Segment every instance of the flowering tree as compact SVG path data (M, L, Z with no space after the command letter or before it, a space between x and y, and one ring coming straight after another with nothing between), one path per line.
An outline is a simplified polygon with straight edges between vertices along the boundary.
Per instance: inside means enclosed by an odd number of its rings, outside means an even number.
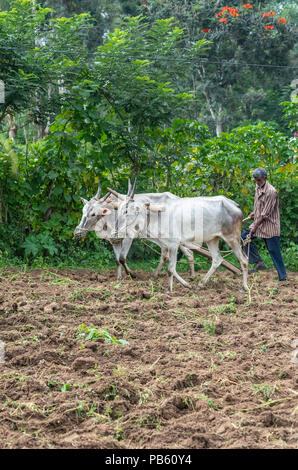
M169 0L165 3L160 0L147 0L145 10L148 18L174 16L187 31L189 43L203 37L212 41L212 45L205 53L204 60L194 61L190 78L193 90L200 99L199 105L195 111L195 117L213 126L218 136L225 127L237 125L241 121L249 122L258 118L266 119L274 117L277 121L280 113L278 105L282 98L281 93L284 86L289 85L294 76L294 69L279 67L289 65L290 53L295 43L293 26L278 11L268 7L268 2L241 3L237 1L227 5L220 1L202 1L198 3L194 0Z

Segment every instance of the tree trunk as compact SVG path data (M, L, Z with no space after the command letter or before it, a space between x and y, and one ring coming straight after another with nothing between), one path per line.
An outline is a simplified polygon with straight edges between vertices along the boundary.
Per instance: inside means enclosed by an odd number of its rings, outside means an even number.
M218 138L223 131L222 126L222 113L223 111L222 106L220 103L216 119L216 134Z
M43 132L43 137L46 137L48 134L49 136L51 120L52 115L50 113L47 118L47 123L45 128ZM54 88L52 84L48 84L48 101L50 105L50 103L51 97L54 90Z
M222 114L223 111L221 103L218 107L218 112L216 112L211 102L211 99L208 93L204 87L205 74L205 70L203 66L198 71L200 78L202 82L202 92L205 97L207 106L213 121L214 121L216 132L217 137L219 137L223 130L222 125Z
M14 120L11 114L8 114L7 116L9 127L9 138L14 141L15 141L15 139L17 131L17 125Z

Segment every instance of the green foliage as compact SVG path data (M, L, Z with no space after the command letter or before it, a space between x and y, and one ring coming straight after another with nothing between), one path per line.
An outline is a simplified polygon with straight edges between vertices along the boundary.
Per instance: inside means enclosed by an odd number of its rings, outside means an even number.
M294 100L290 102L288 101L282 102L281 104L284 108L284 114L283 118L288 122L288 127L290 127L294 129L298 129L298 102L297 95Z
M55 18L51 16L52 10L48 8L43 8L33 0L17 0L12 2L9 10L0 11L0 64L0 76L5 84L5 102L0 104L0 123L7 114L12 115L23 110L30 111L30 117L37 123L45 123L48 117L53 115L65 99L65 95L59 92L59 79L65 87L69 82L73 83L85 65L87 50L82 44L82 39L90 27L89 15L85 13L69 18ZM55 51L64 51L62 55Z
M297 221L295 215L297 211L297 199L295 195L297 191L296 165L292 161L295 151L295 142L276 130L270 125L262 123L238 128L229 133L222 133L220 137L205 140L203 144L193 151L192 155L186 156L183 165L174 163L173 178L177 182L173 191L186 196L191 196L193 191L198 195L206 195L222 194L238 202L243 211L247 215L252 211L254 198L255 186L252 176L253 169L259 166L265 166L268 172L268 179L279 192L280 204L282 242L286 244L290 240L295 240L297 236Z
M102 338L107 342L115 344L129 344L129 342L125 340L120 339L120 340L113 336L105 329L99 330L95 327L91 326L92 327L88 327L84 324L82 324L78 327L77 332L77 339L86 341L90 340L94 340L98 338Z
M69 391L73 389L72 388L71 385L67 384L63 384L65 385L62 385L61 390L63 392Z
M207 124L218 135L224 129L231 129L237 126L239 122L247 123L258 120L275 120L282 124L278 107L285 89L294 77L291 68L282 68L282 75L276 65L291 66L291 53L295 46L295 26L288 16L285 23L277 21L282 16L281 3L273 5L271 1L253 2L253 8L246 7L240 2L228 3L224 1L170 0L149 0L145 13L149 21L174 16L179 22L180 27L184 27L186 32L183 45L203 39L213 42L204 55L204 59L192 64L192 70L183 79L190 82L198 97L199 105L193 108L196 118ZM267 17L262 16L266 11L275 9L277 14ZM234 12L227 10L227 6L237 8ZM245 64L254 64L259 66L251 67ZM272 69L261 65L273 65ZM265 29L269 24L273 29Z
M236 55L241 29L237 18L232 18L227 29L219 29L218 19L208 13L219 5L193 2L149 2L142 15L125 19L121 25L108 33L94 55L88 55L86 43L91 25L89 14L74 15L80 12L79 2L72 2L73 10L61 4L61 18L48 9L36 6L33 0L17 0L9 10L0 12L0 42L7 46L0 49L0 74L6 83L7 102L0 104L0 123L6 114L17 115L22 126L14 140L6 136L7 124L2 123L0 138L0 264L8 260L14 264L27 263L31 265L80 266L101 269L111 265L114 258L109 242L99 240L93 232L80 242L73 240L73 232L82 215L81 195L88 199L94 195L100 176L104 193L108 185L126 193L128 175L138 174L138 192L153 192L170 191L182 197L188 196L224 194L239 203L245 215L252 211L255 186L250 174L256 166L265 166L269 173L269 181L279 190L283 249L289 266L296 266L293 255L297 238L297 185L295 160L296 142L273 123L258 122L248 125L248 114L243 114L239 127L212 138L209 129L198 117L207 122L205 105L198 93L213 92L214 104L222 103L233 124L242 112L243 89L256 78L269 84L269 75L249 71L246 78L243 68L232 71L227 65L222 71L223 84L214 79L219 70L216 64L205 66L207 75L200 77L198 64L211 53L216 57L224 50L226 60L241 60L246 48L251 52L265 35L255 31L261 23L254 23L250 37L246 34L252 12L245 11L243 46ZM36 134L27 121L48 123L48 117L52 122L49 135L36 141ZM136 241L131 251L129 261L153 257L150 250ZM283 102L286 122L294 126L297 119L297 103ZM287 30L278 29L265 46L268 60L271 48L284 38ZM215 27L211 37L202 32L202 23L210 20ZM279 96L279 92L267 86L268 104ZM279 60L286 44L291 45L290 35L278 48L278 57L269 60ZM58 81L62 77L67 92L60 95ZM37 46L35 31L41 32L45 41ZM235 98L230 97L232 79ZM252 99L251 109L256 109L256 100ZM58 2L41 2L46 7ZM258 90L246 90L253 97ZM62 55L56 52L64 49L69 51ZM49 96L49 85L54 87Z

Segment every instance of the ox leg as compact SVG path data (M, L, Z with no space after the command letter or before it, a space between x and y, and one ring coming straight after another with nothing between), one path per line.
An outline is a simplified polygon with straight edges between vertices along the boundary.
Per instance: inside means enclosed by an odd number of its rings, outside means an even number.
M120 262L123 266L125 270L127 275L129 275L133 278L137 277L136 276L136 274L127 266L126 259L128 253L132 244L133 240L132 238L125 238L122 244L122 247L120 255Z
M162 247L161 250L161 255L160 262L158 266L152 275L156 278L158 277L160 273L162 268L164 265L168 260L168 250L166 247Z
M244 291L248 291L247 279L248 273L248 260L247 256L243 253L240 243L240 241L235 237L231 238L226 238L224 239L228 244L237 258L238 258L243 274L243 282L242 286Z
M195 275L194 260L194 256L193 251L192 251L184 246L182 245L179 246L179 247L183 253L184 253L187 258L189 263L190 273L191 277L194 277Z
M212 256L212 264L209 270L206 274L205 276L200 283L199 286L200 287L205 285L211 276L216 270L220 265L222 263L223 259L220 253L218 245L219 243L219 238L215 238L207 243L208 248Z
M174 245L176 246L169 247L169 263L168 267L169 283L169 291L172 291L173 287L173 277L174 277L185 287L191 288L191 285L184 280L181 276L179 276L176 270L177 257L178 245Z
M114 253L116 259L117 267L117 280L121 280L122 278L122 269L120 261L120 256L122 245L123 244L118 244L116 245L112 245Z

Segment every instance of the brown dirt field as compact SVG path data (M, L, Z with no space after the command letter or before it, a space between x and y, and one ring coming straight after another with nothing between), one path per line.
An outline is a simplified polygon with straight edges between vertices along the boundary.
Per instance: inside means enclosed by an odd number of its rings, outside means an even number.
M288 282L278 284L274 271L258 273L249 278L251 297L240 292L241 278L226 272L216 273L201 292L186 290L175 282L173 294L167 293L167 275L154 281L148 273L138 272L138 279L115 280L115 272L101 273L84 270L35 270L26 272L9 268L0 270L0 339L5 342L5 362L0 365L0 448L9 448L186 449L215 448L296 448L298 443L297 422L298 408L297 365L292 360L294 351L290 345L297 337L297 294L294 290L298 275L290 272ZM78 337L77 328L84 323L87 327L106 328L115 338L129 340L129 345L107 343L101 338L89 341ZM197 279L191 282L195 286L202 274L197 272ZM67 391L60 390L66 384Z

